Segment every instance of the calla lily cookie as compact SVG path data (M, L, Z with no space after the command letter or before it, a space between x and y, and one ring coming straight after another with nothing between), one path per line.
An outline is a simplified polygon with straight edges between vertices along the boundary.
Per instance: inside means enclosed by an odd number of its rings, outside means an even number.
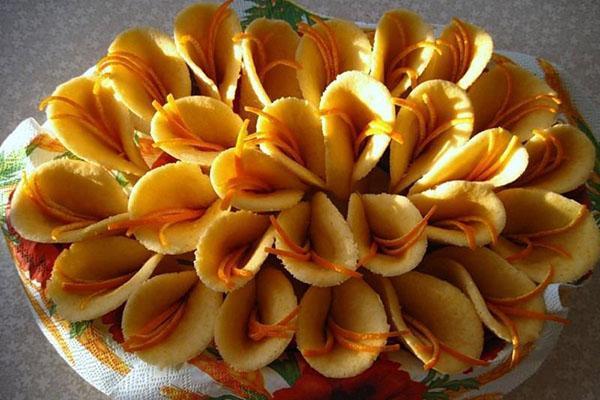
M123 32L117 36L109 47L107 55L100 60L96 66L100 79L108 82L115 92L118 99L130 110L145 121L149 121L156 112L151 103L155 101L161 104L165 104L167 95L171 94L177 98L191 95L191 83L187 68L182 58L178 54L172 39L165 34L152 28L134 28Z
M335 378L351 377L359 374L371 366L381 352L396 350L398 345L386 346L387 338L398 335L390 331L384 307L377 293L362 280L353 278L338 286L328 288L310 287L301 300L297 326L296 339L299 350L310 366L326 377Z
M468 247L472 249L492 243L496 243L498 236L505 226L506 220L503 204L493 191L493 186L489 184L460 181L454 181L445 183L421 193L409 196L409 199L423 215L430 213L426 230L428 239L432 241L460 246Z
M358 246L360 259L359 264L375 273L385 276L392 276L402 274L415 268L423 257L427 248L427 237L425 233L427 225L427 219L423 218L417 208L405 197L397 195L383 194L374 195L370 194L359 195L355 193L351 195L348 207L348 215L347 220Z
M398 9L386 12L379 20L374 38L371 70L370 74L376 79L385 83L393 96L400 96L410 88L415 88L418 84L419 78L431 60L434 51L442 52L435 43L432 26L422 20L420 16L408 10Z
M357 271L358 250L353 238L352 231L338 210L324 193L320 192L314 195L310 202L302 202L290 209L282 211L277 218L271 217L271 223L277 232L276 237L275 248L266 250L278 256L288 271L298 280L317 286L330 286L337 285L352 277L361 277Z
M515 188L502 191L498 195L506 211L506 225L498 241L492 248L513 265L524 272L536 282L543 282L551 266L556 266L551 282L574 282L590 271L600 257L600 234L593 217L586 206L555 193L540 189Z
M492 57L493 49L493 42L491 36L481 28L454 17L451 23L446 26L436 43L442 54L435 53L427 68L420 79L422 81L433 79L441 79L456 83L460 88L468 89L482 73Z
M353 185L372 170L383 155L391 139L400 142L404 141L402 135L393 129L394 111L391 95L385 86L371 77L361 72L352 71L341 74L327 87L321 99L320 108L325 145L326 172L328 189L341 199L346 199L349 195Z
M67 243L79 241L99 235L106 234L109 225L127 219L127 196L115 178L106 170L100 166L82 161L62 159L44 163L29 175L25 174L15 190L11 203L10 221L15 230L26 239L44 243Z
M135 353L138 357L146 362L163 368L176 366L192 358L202 352L213 340L216 317L215 310L222 305L222 294L210 290L200 282L194 271L184 271L157 275L143 283L130 297L123 312L122 327L125 340L122 347L127 351Z
M254 277L267 258L268 254L265 250L273 245L274 233L270 226L268 216L256 214L248 211L240 211L236 212L225 212L212 222L199 239L195 255L195 267L198 275L205 285L217 291L226 292L234 290L244 285Z
M61 143L74 154L88 161L102 165L108 168L139 176L143 175L148 168L134 140L134 125L127 108L114 97L113 91L94 76L82 76L73 79L57 87L53 94L42 101L39 109L45 109L51 128Z
M240 93L241 98L254 99L254 102L241 100L242 106L255 106L261 108L282 97L302 97L296 76L297 71L302 67L295 59L295 53L300 39L298 35L286 21L258 18L250 23L244 32L234 37L234 41L241 41L242 45L243 62L245 77L247 84L240 89L251 93Z
M359 71L367 74L370 69L371 45L367 36L360 28L353 23L345 20L335 19L324 21L314 15L310 17L316 23L312 26L302 22L298 26L298 31L302 36L299 42L296 53L296 61L301 67L297 72L297 79L304 98L317 107L324 89L342 73L346 71Z
M242 31L237 14L229 8L233 0L228 0L219 5L210 3L199 3L188 6L177 15L174 24L175 43L178 51L192 71L202 94L222 101L230 107L232 107L242 63L242 51L240 42L232 40Z
M447 154L436 163L424 176L414 183L410 189L409 194L417 193L436 186L442 183L454 180L476 181L489 183L496 187L500 187L512 183L520 177L528 166L528 153L517 137L502 128L495 128L478 133L462 146Z
M283 272L273 267L262 268L255 279L228 295L218 313L215 328L215 343L224 360L236 370L245 371L253 371L266 366L279 357L290 343L294 335L296 322L299 309L297 300L292 285Z
M193 96L185 97L175 100L170 94L167 98L167 104L163 106L156 102L152 103L157 111L151 122L151 133L155 145L177 159L198 164L204 167L209 167L220 152L235 145L237 134L242 125L242 119L221 101L205 96Z
M222 200L222 208L234 207L240 209L258 212L267 212L283 210L292 207L301 200L307 188L292 172L274 158L256 149L255 137L248 138L247 131L248 119L242 126L238 135L236 147L223 152L215 159L210 172L210 179L216 193Z
M555 119L560 101L555 93L544 81L525 69L512 63L503 62L495 64L477 80L469 90L469 95L471 99L475 115L475 130L478 131L491 128L502 127L510 131L524 141L531 137L533 129L544 129L550 127Z
M306 101L295 98L281 98L261 110L253 107L247 107L248 112L257 114L258 118L256 126L257 132L249 137L250 142L259 144L261 151L273 157L292 172L305 183L321 188L325 187L325 145L318 110Z
M571 125L559 124L544 130L534 130L532 138L526 143L525 148L529 155L529 164L523 174L514 186L537 188L563 193L575 190L586 182L593 170L596 158L596 153L594 145L584 133Z
M483 348L483 328L474 306L461 291L449 283L435 277L414 271L390 279L394 287L403 318L409 330L409 335L415 336L419 339L420 343L414 340L406 341L407 346L424 364L425 370L434 369L439 372L451 374L460 372L474 365L487 365L479 359Z
M397 115L393 130L402 133L403 142L392 142L390 150L390 192L399 193L404 190L430 170L441 158L446 153L464 144L469 138L473 131L473 112L471 103L465 91L453 83L439 80L433 80L421 84L414 89L406 99L394 99L395 104L401 107Z
M72 244L69 249L63 250L55 262L51 278L48 283L47 290L48 297L56 304L57 310L61 316L71 321L79 321L95 319L117 308L127 300L132 293L146 280L150 277L161 260L163 256L152 253L134 240L122 237L106 237L93 239Z
M133 234L145 246L153 251L163 254L181 254L195 250L199 238L206 227L221 211L220 203L216 201L217 197L211 186L209 177L202 172L199 166L184 162L178 162L159 167L147 173L136 183L131 192L128 203L129 219L108 225L111 231L121 231L126 230L128 234Z
M451 283L463 291L472 302L484 325L497 336L508 342L512 342L517 353L513 356L515 363L518 359L519 346L535 341L540 335L546 315L543 293L549 282L547 279L543 285L537 286L523 273L492 251L486 248L470 249L454 247L446 247L428 255L419 269ZM523 315L517 316L510 313L523 310ZM524 317L528 312L530 317ZM553 317L548 315L548 319Z

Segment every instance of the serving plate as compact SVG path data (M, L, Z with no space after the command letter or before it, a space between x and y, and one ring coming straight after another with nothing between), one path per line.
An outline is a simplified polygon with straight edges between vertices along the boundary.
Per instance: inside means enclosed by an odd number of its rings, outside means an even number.
M289 352L268 367L252 373L239 373L230 369L209 350L177 369L159 369L148 365L133 355L124 351L114 339L119 339L118 312L109 314L98 321L67 322L55 314L53 305L44 295L43 286L51 271L53 262L62 246L29 242L19 237L7 220L9 198L23 171L32 171L35 167L48 160L73 156L54 139L45 126L30 118L23 121L7 138L0 148L0 214L4 236L38 325L48 340L71 367L88 382L102 392L116 398L142 398L237 399L241 398L266 399L279 389L290 387L297 388L297 394L308 396L306 381L318 386L344 390L339 381L311 376L295 352ZM562 329L561 325L545 324L541 338L525 350L526 354L520 364L509 368L510 346L489 346L485 354L492 362L490 366L451 376L433 372L427 373L411 358L402 353L395 353L377 361L368 374L362 374L358 379L359 385L378 391L378 376L392 375L399 384L405 385L408 399L495 398L507 393L533 374L553 349ZM600 115L595 114L592 101L556 67L546 61L522 54L502 51L501 55L526 68L542 78L556 91L562 101L560 119L578 127L592 139L600 155L600 147L591 127L600 127ZM239 1L234 6L244 25L259 17L285 19L294 26L298 21L307 19L312 13L287 0ZM568 310L561 300L565 292L583 284L583 280L571 285L550 285L544 294L548 312L566 316ZM599 184L591 179L579 194L586 198L597 219L600 208ZM126 186L126 181L116 173L115 178ZM598 159L594 176L600 172ZM373 28L367 24L358 24L366 29Z

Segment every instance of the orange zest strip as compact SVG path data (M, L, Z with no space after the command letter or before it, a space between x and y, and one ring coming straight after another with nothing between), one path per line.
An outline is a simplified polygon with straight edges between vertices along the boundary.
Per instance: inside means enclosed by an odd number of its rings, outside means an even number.
M386 135L396 142L400 144L404 144L404 139L400 133L394 131L392 125L378 119L369 122L361 132L358 136L355 137L353 146L355 158L357 158L360 153L362 145L367 138L374 135Z
M217 268L217 276L228 288L232 288L234 284L232 280L232 276L251 277L253 273L242 268L245 263L248 256L248 252L252 245L246 245L240 247L223 257Z
M144 325L136 334L132 335L122 343L123 349L128 352L140 351L154 346L168 338L175 330L183 317L187 300L187 295L181 300L180 300L169 307L163 312Z
M557 108L547 105L535 105L534 103L540 100L550 100L559 106L560 101L556 95L552 94L539 94L525 99L512 106L501 113L488 124L489 127L495 127L499 126L508 127L522 118L526 115L538 110L547 110L554 113L558 111Z
M535 105L537 106L532 106L523 110L510 119L502 123L501 127L502 126L508 129L510 127L515 123L520 120L527 115L533 112L542 110L548 111L552 113L557 113L558 109L551 106L543 105Z
M310 261L312 257L310 253L303 254L270 247L265 247L264 250L266 252L277 256L289 258L297 260L297 261L306 262Z
M339 53L333 32L327 24L319 18L315 16L311 16L311 18L315 23L323 28L324 34L322 34L317 30L304 22L300 22L297 27L299 33L309 38L316 46L322 58L325 71L326 85L335 79L340 72L339 59Z
M299 306L297 306L286 316L282 320L275 324L264 324L258 321L256 308L253 309L250 315L248 326L248 336L255 341L259 341L265 338L289 338L291 333L295 332L295 327L292 322L297 316L299 312Z
M334 116L339 118L350 128L353 133L353 137L356 137L356 129L352 120L348 114L341 110L336 108L332 109L330 109L321 111L321 116L325 116L326 117L330 116Z
M513 88L512 89L513 82L512 77L508 69L504 63L496 64L504 76L506 83L506 89L504 97L500 107L496 112L487 127L491 129L491 122L496 121L503 115L507 108L511 97Z
M81 117L80 115L67 113L59 113L52 115L50 119L59 120L64 119L62 120L71 119L77 121L81 123L87 127L89 131L93 135L103 143L116 152L120 153L123 151L121 145L109 138L99 128Z
M403 314L403 319L418 332L424 336L431 343L432 347L432 355L430 359L423 365L424 370L429 370L433 368L438 362L440 358L441 352L440 342L434 334L422 323L409 315Z
M445 132L461 124L473 124L473 118L455 118L440 125L434 130L428 134L426 138L417 146L415 153L418 156L427 146L429 144L438 137Z
M519 143L518 136L512 136L505 149L498 159L489 167L483 171L476 178L476 180L483 181L490 179L493 175L497 173L508 160L510 156L511 157Z
M457 44L459 45L459 49L461 49L461 62L458 75L455 80L459 80L467 72L469 64L471 60L471 47L472 45L466 28L463 22L457 18L453 18L453 22L458 29L460 38L461 39L457 38Z
M36 180L34 179L29 180L26 174L23 172L22 179L25 190L29 198L33 201L43 214L51 218L53 218L65 223L65 229L68 230L76 229L93 224L98 221L95 218L74 212L56 203L42 195ZM76 226L70 224L82 224Z
M572 258L571 254L559 245L546 243L535 239L538 239L563 233L568 231L576 226L586 217L588 212L587 207L581 206L577 215L571 222L562 227L525 234L520 234L506 235L506 238L512 241L525 244L526 248L505 258L510 262L516 261L528 257L532 252L535 247L545 248L552 251L566 258Z
M361 278L362 274L338 264L332 262L320 256L314 251L310 250L310 246L302 247L295 243L293 239L288 235L278 222L274 216L270 216L270 220L272 225L281 239L292 251L288 252L296 255L292 256L284 250L267 248L264 249L269 253L297 259L301 261L311 261L326 269L332 270L350 277Z
M576 226L585 219L588 213L588 210L586 206L582 205L579 210L577 216L570 222L566 225L562 227L537 232L528 234L526 236L531 239L545 237L563 233L571 229Z
M259 79L262 83L264 81L266 76L270 71L279 66L283 66L291 68L295 70L299 70L303 68L300 64L293 60L281 59L275 60L270 62L262 67L259 73Z
M100 95L101 83L103 82L99 79L95 80L92 90L95 105L99 115L99 120L101 123L113 137L119 144L121 141L118 133L111 130L110 128L110 124L107 118L104 106L102 103Z
M118 51L108 54L99 61L97 65L98 70L103 74L107 68L114 66L120 66L126 69L134 75L141 83L149 96L163 105L167 95L167 91L156 73L148 63L140 57L130 52Z
M247 129L250 121L246 119L241 126L238 134L234 151L234 175L227 182L225 195L222 200L221 207L224 210L229 208L236 193L240 192L269 193L274 190L270 184L264 181L261 177L252 175L247 172L242 161L243 150L246 147L248 134Z
M455 45L444 40L438 39L435 43L441 48L445 48L449 50L451 55L452 61L452 70L451 74L450 81L457 82L459 77L459 71L458 73L459 64L459 54L457 49Z
M328 321L328 327L332 332L336 338L339 337L343 337L349 340L356 341L364 340L381 339L385 339L402 336L408 333L408 331L379 332L375 333L372 332L368 333L358 332L353 331L343 328L339 325L330 317Z
M397 82L399 77L406 73L411 78L411 85L414 89L417 83L418 77L417 71L412 68L406 68L404 65L405 58L415 51L427 48L431 48L441 56L442 52L438 45L434 42L426 41L421 41L406 47L391 60L388 66L386 74L386 80L390 86L395 82Z
M496 228L489 220L484 217L479 216L475 215L469 215L457 218L456 219L457 221L465 223L475 222L476 223L480 223L484 225L490 236L492 244L496 245L498 237L498 232Z
M251 145L269 144L274 146L278 148L279 150L299 164L304 166L304 161L299 153L295 152L295 150L284 141L280 139L277 135L271 135L270 132L256 132L253 134L247 136L246 142Z
M190 44L196 53L198 58L198 62L193 62L208 75L208 62L207 57L201 45L195 38L190 35L185 35L181 37L180 42L182 46Z
M454 358L464 363L475 366L485 366L489 365L489 361L479 359L471 357L458 351L447 345L444 342L440 341L440 349Z
M547 174L557 169L565 158L565 152L562 143L553 135L534 129L533 132L534 135L542 138L544 145L544 151L541 159L533 160L530 156L530 161L527 169L519 181L521 185L529 183L539 177Z
M279 223L276 217L271 215L269 218L271 224L279 236L286 245L286 246L290 248L292 252L297 253L307 253L308 251L306 248L302 247L295 243L295 242L287 233Z
M525 249L521 251L506 257L506 260L510 262L519 260L528 257L532 252L535 247L544 248L554 252L565 258L572 258L572 255L562 247L558 245L551 244L545 243L539 240L533 240L529 237L524 235L507 235L507 238L513 241L520 242L526 245Z
M82 123L89 129L90 133L110 148L119 153L123 151L123 147L117 134L110 129L106 122L100 109L97 110L101 118L97 118L82 106L78 103L64 96L48 96L40 102L39 109L41 111L45 109L51 102L61 102L67 104L73 108L76 114L66 113L57 113L51 116L52 119L72 119ZM98 99L97 104L101 104Z
M440 351L446 353L452 357L466 364L476 366L485 366L489 365L489 361L482 360L478 358L474 358L458 351L447 345L447 344L436 338L439 343ZM418 337L422 341L427 341L432 342L423 334L415 331L414 335ZM433 350L433 345L424 345L422 349L429 349L429 352ZM421 324L423 328L427 329L422 323L412 318L412 323L416 322Z
M435 204L427 213L424 218L405 234L399 238L395 239L384 239L374 236L373 239L374 239L373 243L380 248L386 255L397 256L402 254L415 244L424 233L429 220L437 210L437 206Z
M335 79L335 73L333 70L331 55L326 42L318 31L309 25L301 21L297 26L298 33L309 38L313 42L317 48L320 54L322 59L325 72L326 85Z
M454 31L452 34L459 58L459 64L456 70L456 75L454 78L457 82L460 78L462 73L462 67L466 59L464 56L464 43L461 36L460 32Z
M552 281L555 271L553 265L550 266L548 273L543 281L531 291L522 295L516 297L508 298L504 298L486 297L486 301L487 301L496 305L513 306L523 303L542 295L544 291L547 287Z
M407 47L406 47L391 60L387 70L391 70L390 71L396 68L399 64L402 61L409 55L413 52L422 49L428 48L432 49L440 55L442 52L438 45L434 42L428 41L422 41L413 44Z
M241 32L233 36L232 40L235 42L239 42L243 40L247 40L254 44L255 44L258 56L260 66L263 66L267 64L267 53L266 48L262 40L261 40L256 36L250 33L246 32Z
M293 60L283 59L279 59L267 62L266 40L262 40L250 33L246 32L235 34L232 39L235 43L245 39L256 45L258 56L257 69L257 73L260 81L263 82L266 76L266 74L276 67L281 66L285 66L297 70L301 69L301 65Z
M380 346L369 345L352 341L342 336L336 336L335 339L338 344L346 349L358 352L363 352L374 353L378 354L382 352L392 352L400 350L400 345L396 344Z
M169 106L168 110L163 107L159 102L153 100L152 105L156 111L162 115L167 121L172 132L176 134L176 138L160 141L155 143L154 146L159 146L164 143L172 143L188 145L199 148L206 151L220 151L224 149L224 147L218 144L210 143L203 140L194 134L181 115L174 98L170 93L166 98Z
M348 276L356 278L362 278L362 274L356 271L350 269L338 264L332 262L320 256L316 252L312 251L310 252L312 261L322 267L342 274Z
M72 231L85 228L95 223L95 220L90 220L86 221L82 221L70 223L63 225L57 227L52 230L50 235L53 240L58 240L63 233Z
M206 47L207 51L206 50L207 65L209 69L210 78L216 83L218 79L216 67L215 58L216 36L220 27L225 19L230 15L230 11L229 7L234 0L225 0L217 9L211 18L207 37L208 39Z
M249 175L244 177L239 176L231 178L228 185L230 189L251 191L258 192L265 192L270 190L270 186L262 181L258 178Z
M362 266L366 265L369 262L377 255L378 251L378 246L377 244L374 240L369 247L369 249L368 253L363 256L363 257L359 259L357 266L357 270L360 266Z
M301 155L302 153L294 132L282 121L276 117L264 111L254 107L246 106L245 110L269 121L277 130L270 132L272 135L264 135L264 138L271 139L271 136L274 138L273 143L275 145L282 142L286 144L287 148L291 148L291 152L290 156L297 162L302 165L305 165L305 162Z
M475 235L475 229L469 225L460 221L456 219L449 219L443 220L435 221L434 225L441 226L441 227L448 226L453 226L457 228L463 232L466 238L469 248L473 250L477 248L477 245Z
M115 222L108 225L108 231L127 229L129 230L144 226L161 226L167 224L173 224L197 219L202 217L207 209L205 209L174 208L165 210L156 211L140 217L118 222Z
M90 281L74 279L65 275L61 272L60 274L66 279L61 284L62 289L67 292L78 294L88 294L91 292L105 291L113 289L122 285L130 279L135 273L135 272L128 273L117 277L98 281Z
M304 357L312 357L324 355L330 353L333 348L334 344L334 337L330 330L326 328L326 340L325 344L321 347L317 348L304 350L302 353Z
M409 316L402 315L405 320L410 320L409 324L418 331L412 333L422 341L427 341L431 343L433 338L438 342L440 353L444 352L456 359L466 364L474 366L485 366L490 365L488 361L483 360L471 357L452 348L440 340L421 322ZM429 350L433 352L434 346L432 345L422 345L423 351ZM427 333L419 331L416 329L423 329L429 332ZM416 324L421 325L417 328ZM434 364L432 368L436 365Z
M525 238L521 240L526 246L525 248L521 250L506 257L505 258L509 263L513 263L514 262L528 257L533 251L533 244L531 240Z
M511 358L511 362L510 366L512 367L516 365L520 362L521 358L521 348L520 337L516 325L503 311L500 307L489 303L486 303L490 311L506 326L510 333L511 337L512 346L513 346Z
M216 144L212 144L195 139L181 138L171 138L152 142L150 145L155 148L160 148L165 145L177 145L195 147L199 148L202 151L220 151L223 147Z
M393 125L382 120L378 119L374 119L368 122L361 132L357 134L357 130L354 125L350 116L346 112L335 108L321 111L321 116L334 116L338 117L349 127L352 137L350 138L352 142L355 159L359 156L363 144L367 139L368 137L379 134L388 136L393 140L401 144L405 142L402 134L393 130Z
M418 81L419 75L416 70L416 69L408 67L399 67L390 72L390 73L387 77L387 87L393 88L400 83L400 78L405 75L407 75L410 81L410 88L413 89L418 85Z
M321 26L324 30L328 45L330 56L331 54L332 70L333 74L332 79L335 79L340 72L339 57L338 48L336 42L335 36L330 26L325 23L322 19L317 16L313 14L309 17L315 24Z
M476 181L480 177L483 172L488 169L494 162L500 156L501 146L496 146L496 135L492 133L488 141L488 147L487 145L486 155L479 159L478 163L472 168L470 173L465 177L465 180L470 181Z
M428 116L428 120L427 129L430 131L434 129L437 125L437 113L435 108L431 99L427 93L422 94L422 100L423 104L425 104Z
M401 348L399 344L376 346L378 345L371 345L359 342L364 340L385 339L401 336L404 332L361 333L348 330L343 328L336 323L330 316L327 322L327 339L325 345L320 348L307 350L303 352L303 356L317 356L329 353L333 348L335 342L347 349L358 352L378 353L385 352L397 351Z
M565 325L571 324L568 319L564 318L554 315L542 313L520 308L509 306L494 304L493 307L500 311L509 316L513 316L522 318L539 320L556 322ZM488 308L490 305L488 303Z
M421 110L419 105L412 101L400 98L393 98L392 101L394 105L402 107L407 109L413 113L417 119L419 128L419 141L422 141L425 137L427 128L426 126L425 113Z

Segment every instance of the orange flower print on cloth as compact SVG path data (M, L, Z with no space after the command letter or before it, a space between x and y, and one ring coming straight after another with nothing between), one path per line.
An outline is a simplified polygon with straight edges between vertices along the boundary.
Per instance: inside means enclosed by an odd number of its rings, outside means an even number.
M264 380L261 371L245 372L237 372L230 367L222 360L218 359L208 351L207 351L188 361L188 362L207 374L213 379L228 389L236 395L247 398L251 395L256 395L249 398L263 398L261 397L271 398L264 385Z
M400 364L380 357L369 369L354 377L341 379L334 379L326 378L304 363L301 367L301 375L291 387L275 391L272 400L306 400L352 398L368 400L384 399L407 400L420 400L427 391L427 385L412 380L407 372L400 370Z
M7 239L7 243L16 261L16 265L29 274L29 278L40 283L41 287L45 288L47 282L51 275L54 263L64 246L59 244L48 244L35 242L22 238L14 229L10 223L10 199L6 206L5 212L6 218L5 235ZM9 199L13 196L11 192Z

